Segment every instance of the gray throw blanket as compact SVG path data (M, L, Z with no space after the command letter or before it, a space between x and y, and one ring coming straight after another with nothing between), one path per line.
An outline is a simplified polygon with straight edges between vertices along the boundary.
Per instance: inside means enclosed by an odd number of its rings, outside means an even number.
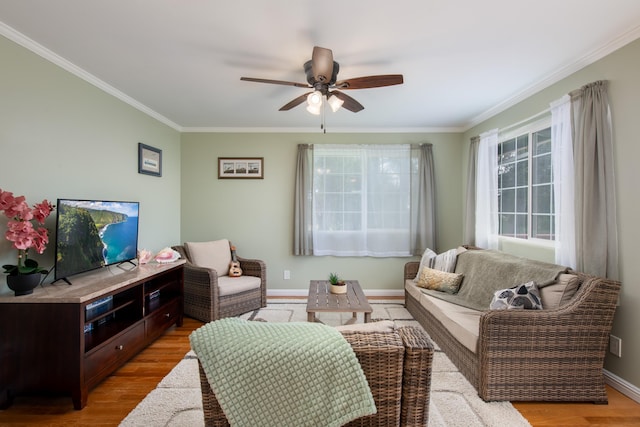
M431 290L421 289L426 294L476 310L488 310L495 291L516 286L533 280L540 288L555 282L559 274L567 272L569 268L558 265L519 257L495 250L470 250L458 255L455 272L465 274L457 294L453 295Z

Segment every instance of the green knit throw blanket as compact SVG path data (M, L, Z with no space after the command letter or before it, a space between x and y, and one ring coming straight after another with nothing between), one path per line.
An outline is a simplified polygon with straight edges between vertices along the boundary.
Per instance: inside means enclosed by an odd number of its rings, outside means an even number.
M339 331L323 324L299 322L283 323L254 322L235 318L228 318L209 323L192 332L190 339L191 346L197 355L220 405L232 426L286 426L299 427L340 426L359 417L376 413L376 407L365 376L352 348Z

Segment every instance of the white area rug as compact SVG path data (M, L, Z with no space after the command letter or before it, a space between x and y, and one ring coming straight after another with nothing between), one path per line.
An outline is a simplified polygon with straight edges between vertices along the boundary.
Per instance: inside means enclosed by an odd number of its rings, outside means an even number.
M428 427L446 427L450 426L473 427L478 426L517 427L530 425L509 402L484 402L477 395L476 391L451 362L436 346L433 365ZM204 426L197 359L190 351L185 357L131 413L121 423L121 427L144 426L199 427ZM270 302L266 308L240 316L247 319L260 319L273 322L307 321L306 304L300 300L282 300ZM373 308L372 319L392 319L398 326L407 325L419 325L401 303L397 301L377 301L371 304ZM350 313L320 313L317 318L325 324L332 325L343 324L352 320ZM363 323L362 314L359 314L356 322Z

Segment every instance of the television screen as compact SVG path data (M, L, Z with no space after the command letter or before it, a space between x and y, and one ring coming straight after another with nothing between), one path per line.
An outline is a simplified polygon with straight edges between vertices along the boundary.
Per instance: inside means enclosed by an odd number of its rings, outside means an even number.
M57 203L55 280L65 279L75 274L102 267L135 259L137 255L137 249L139 202L86 200L58 199Z

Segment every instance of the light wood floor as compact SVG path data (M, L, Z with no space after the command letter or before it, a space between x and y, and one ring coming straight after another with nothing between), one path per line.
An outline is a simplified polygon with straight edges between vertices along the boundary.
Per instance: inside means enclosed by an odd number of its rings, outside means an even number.
M17 397L10 408L0 412L0 426L46 426L55 427L78 426L117 426L126 416L189 351L188 335L194 330L201 326L201 322L186 317L184 324L181 328L174 327L90 392L87 405L83 410L74 411L70 397ZM533 426L640 426L640 405L616 391L608 387L609 405L550 403L515 403L514 405Z

